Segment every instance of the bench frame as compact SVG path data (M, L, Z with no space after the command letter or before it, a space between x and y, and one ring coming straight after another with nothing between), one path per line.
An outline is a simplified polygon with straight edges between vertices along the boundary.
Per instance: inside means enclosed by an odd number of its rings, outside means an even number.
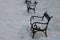
M31 27L30 30L31 30L33 34L32 38L34 38L35 33L38 31L42 31L46 36L47 38L47 28L50 21L53 16L50 17L47 13L47 10L42 17L36 16L31 16L30 19L30 23ZM42 22L43 20L43 19L45 16L48 22L44 23L39 22L35 22L31 23L33 21L31 20L35 18L33 17L42 18ZM42 24L47 26L43 29L39 28L41 27L37 28L38 27L37 24ZM33 27L33 25L34 25L34 26Z
M27 3L27 11L29 14L29 10L33 10L35 12L33 13L37 13L35 11L36 6L38 2L35 1L34 3L28 2ZM34 8L31 8L31 6L34 6ZM32 4L34 5L29 5Z

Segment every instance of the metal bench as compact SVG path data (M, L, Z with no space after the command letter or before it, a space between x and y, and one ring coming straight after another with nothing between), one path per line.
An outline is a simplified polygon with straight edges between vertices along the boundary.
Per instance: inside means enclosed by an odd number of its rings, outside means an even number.
M27 3L27 11L29 14L29 10L33 10L35 14L35 9L38 2L35 1L34 3L28 2Z
M46 36L47 38L47 28L50 21L53 16L50 17L47 13L47 10L42 17L36 16L31 16L30 19L30 24L31 26L30 30L31 30L33 34L32 38L34 38L35 33L38 31L42 31ZM34 17L38 18L42 18L42 22L44 20L44 16L47 20L47 22L46 23L38 22L33 22L32 24L32 19L33 21ZM39 28L41 27L38 28L36 27L38 27L37 24L41 24L46 25L44 29Z

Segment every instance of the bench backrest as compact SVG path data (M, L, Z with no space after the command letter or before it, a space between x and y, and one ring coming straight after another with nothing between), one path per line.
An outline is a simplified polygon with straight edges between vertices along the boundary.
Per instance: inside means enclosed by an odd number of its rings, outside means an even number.
M47 13L47 11L46 11L43 16L42 19L43 20L45 16L46 20L47 18L48 24L49 22L53 16L50 17Z

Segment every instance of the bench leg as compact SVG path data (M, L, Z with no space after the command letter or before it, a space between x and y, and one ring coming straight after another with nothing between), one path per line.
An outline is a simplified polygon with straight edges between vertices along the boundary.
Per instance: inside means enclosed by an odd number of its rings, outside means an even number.
M29 13L29 8L27 8L27 12Z
M25 0L26 5L27 4L27 0Z
M34 13L36 13L35 10L34 8Z
M36 32L36 31L31 32L33 33L32 39L33 38L34 40L34 36Z
M44 32L46 36L47 38L47 31Z

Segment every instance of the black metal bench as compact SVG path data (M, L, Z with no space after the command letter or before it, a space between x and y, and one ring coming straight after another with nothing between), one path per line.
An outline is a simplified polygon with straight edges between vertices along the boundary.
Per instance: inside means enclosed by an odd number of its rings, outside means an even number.
M33 34L32 38L34 38L35 33L38 31L42 31L46 36L47 38L47 28L50 21L52 17L51 15L51 17L47 14L47 10L42 17L37 16L33 16L30 18L30 22L31 27L30 31L31 30ZM33 17L42 18L42 22L45 16L46 20L47 18L47 22L45 23L39 22L35 22L31 23L33 21L31 20L35 18ZM38 28L36 27L38 27L37 24L41 24L46 25L44 29L39 28L41 27Z
M35 14L35 9L38 2L35 1L34 3L28 2L27 3L27 11L29 14L29 10L33 10Z

